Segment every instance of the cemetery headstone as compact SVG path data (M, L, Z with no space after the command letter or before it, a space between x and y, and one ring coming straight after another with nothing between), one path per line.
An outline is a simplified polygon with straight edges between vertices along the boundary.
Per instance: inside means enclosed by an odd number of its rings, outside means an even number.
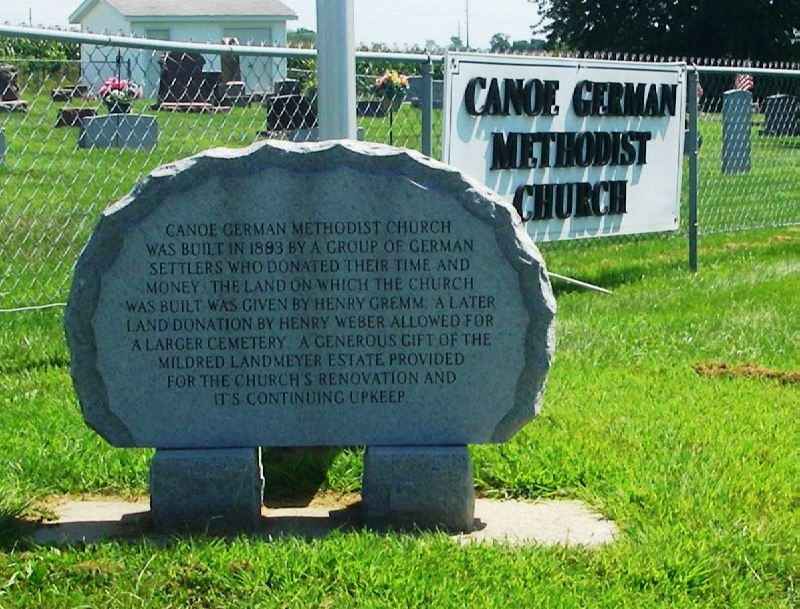
M159 132L157 120L154 116L127 114L111 114L91 117L81 120L78 147L84 149L96 149L119 148L139 150L151 150L157 145Z
M800 98L789 95L775 95L766 98L764 106L765 122L761 134L767 136L793 136L800 135Z
M732 90L723 94L723 133L722 172L726 174L733 174L750 172L751 166L752 93L750 91Z
M422 76L413 76L409 78L409 86L407 98L415 108L419 108L421 104L423 80ZM432 101L434 109L442 109L444 97L444 81L440 80L434 80L432 88L433 90L433 96Z
M269 98L267 114L267 132L299 130L317 127L318 123L317 111L313 101L302 95L276 95Z
M244 107L250 105L250 99L246 92L246 86L244 82L240 81L229 81L220 84L218 90L218 103L223 106L229 106Z
M221 77L221 72L217 71L202 72L202 78L198 95L198 101L209 103L215 105L217 104L217 96L223 84Z
M224 53L221 57L221 79L222 83L237 82L242 82L242 74L239 56L232 53ZM227 45L239 45L237 38L226 38L222 41Z
M55 88L52 92L51 96L53 101L58 102L68 102L74 99L83 99L89 97L89 85L80 84L64 87Z
M544 263L512 206L454 169L410 151L356 141L304 144L270 141L242 150L218 149L157 169L125 199L107 209L77 264L66 316L74 382L86 422L114 446L157 448L151 471L151 502L156 526L169 529L177 524L257 523L262 484L257 447L366 445L368 449L363 494L367 517L460 529L471 528L474 498L467 444L505 442L538 413L554 347L554 301Z
M19 88L17 80L18 76L18 71L14 66L8 65L0 65L0 101L7 102L19 101Z
M277 81L274 86L275 95L281 96L302 95L302 85L299 80L291 79L286 79L281 81Z
M27 102L20 99L19 93L20 93L18 82L18 71L14 66L5 64L0 66L0 111L6 112L23 111L27 111Z
M159 102L166 103L188 103L204 101L199 97L204 78L203 71L205 60L201 54L176 52L168 52L161 58L161 74L159 88Z
M83 108L63 107L59 112L55 127L57 128L68 127L79 127L82 121L97 116L97 110L94 108Z

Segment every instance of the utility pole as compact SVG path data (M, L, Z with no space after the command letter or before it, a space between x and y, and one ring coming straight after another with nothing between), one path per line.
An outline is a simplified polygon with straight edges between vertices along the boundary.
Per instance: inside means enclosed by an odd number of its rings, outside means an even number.
M470 1L466 0L466 47L468 51L470 48Z

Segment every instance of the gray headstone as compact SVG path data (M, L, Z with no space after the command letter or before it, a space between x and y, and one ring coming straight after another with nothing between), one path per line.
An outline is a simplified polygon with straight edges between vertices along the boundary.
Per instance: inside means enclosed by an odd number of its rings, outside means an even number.
M765 119L764 128L761 133L767 136L793 136L800 135L800 98L794 96L781 94L768 97L765 101L764 108Z
M751 168L751 138L752 116L752 93L748 91L734 90L723 93L723 138L722 161L722 172L726 174L747 173Z
M412 103L415 107L419 107L423 96L422 94L423 78L420 76L409 77L409 87L406 99ZM442 109L443 105L444 91L444 81L440 80L434 80L432 84L433 96L432 100L434 109Z
M159 132L157 119L153 116L128 114L112 114L86 118L81 120L78 144L79 148L90 149L123 148L141 150L151 150L157 145Z
M152 460L150 472L151 516L156 530L165 531L187 528L202 530L231 530L256 529L260 522L264 483L259 449L225 449L219 450L158 450Z
M369 447L365 455L362 496L365 516L368 521L389 522L394 525L405 525L461 531L471 531L474 527L475 496L470 456L467 447Z
M554 300L543 261L511 205L456 170L418 154L381 145L350 142L303 144L264 142L243 150L219 149L157 169L127 197L107 210L77 263L66 319L74 381L86 421L113 445L182 449L275 446L454 446L506 441L537 413L554 347Z

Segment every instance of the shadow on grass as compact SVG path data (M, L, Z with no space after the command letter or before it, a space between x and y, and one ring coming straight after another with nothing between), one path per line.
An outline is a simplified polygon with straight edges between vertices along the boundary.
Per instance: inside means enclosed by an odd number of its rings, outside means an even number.
M23 499L19 494L12 492L4 496L0 496L0 550L8 551L17 547L33 529L35 525L23 519L23 515L30 505L31 501Z
M622 268L616 268L603 271L588 273L586 275L566 273L554 270L560 274L612 291L623 286L631 285L639 282L650 276L660 275L670 271L679 271L684 270L689 274L688 262L676 260L666 260L662 262L654 263L652 262L628 265ZM586 288L567 283L557 278L552 279L554 294L558 296L587 291Z
M6 366L0 365L0 374L18 374L26 372L30 372L55 368L68 368L70 365L70 360L66 357L54 355L41 360L10 366Z
M231 541L245 537L266 542L287 539L296 539L307 541L322 539L336 533L370 533L380 535L401 534L415 536L440 532L448 534L456 534L461 532L431 527L420 527L412 523L404 524L388 524L382 521L365 520L361 501L338 508L318 508L304 511L288 509L275 510L262 516L256 529L249 531L234 531L210 524L204 529L186 529L163 534L153 529L149 511L132 511L112 520L92 520L45 524L23 524L18 530L19 534L16 538L16 547L46 546L65 547L79 547L88 544L121 543L135 544L142 543L152 543L162 547L170 547L190 539L205 538ZM473 531L482 531L487 525L476 517Z

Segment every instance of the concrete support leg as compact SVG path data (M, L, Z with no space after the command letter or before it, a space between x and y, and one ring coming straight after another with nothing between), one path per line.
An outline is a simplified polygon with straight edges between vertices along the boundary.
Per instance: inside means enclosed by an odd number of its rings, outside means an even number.
M368 522L405 526L418 526L424 528L438 528L454 531L471 531L474 526L475 498L471 460L466 446L454 447L370 447L366 450L362 491L365 517Z
M150 473L151 513L155 530L163 532L169 532L188 529L207 531L250 531L256 529L260 524L264 482L260 458L260 449L210 449L206 450L158 450L152 460Z

